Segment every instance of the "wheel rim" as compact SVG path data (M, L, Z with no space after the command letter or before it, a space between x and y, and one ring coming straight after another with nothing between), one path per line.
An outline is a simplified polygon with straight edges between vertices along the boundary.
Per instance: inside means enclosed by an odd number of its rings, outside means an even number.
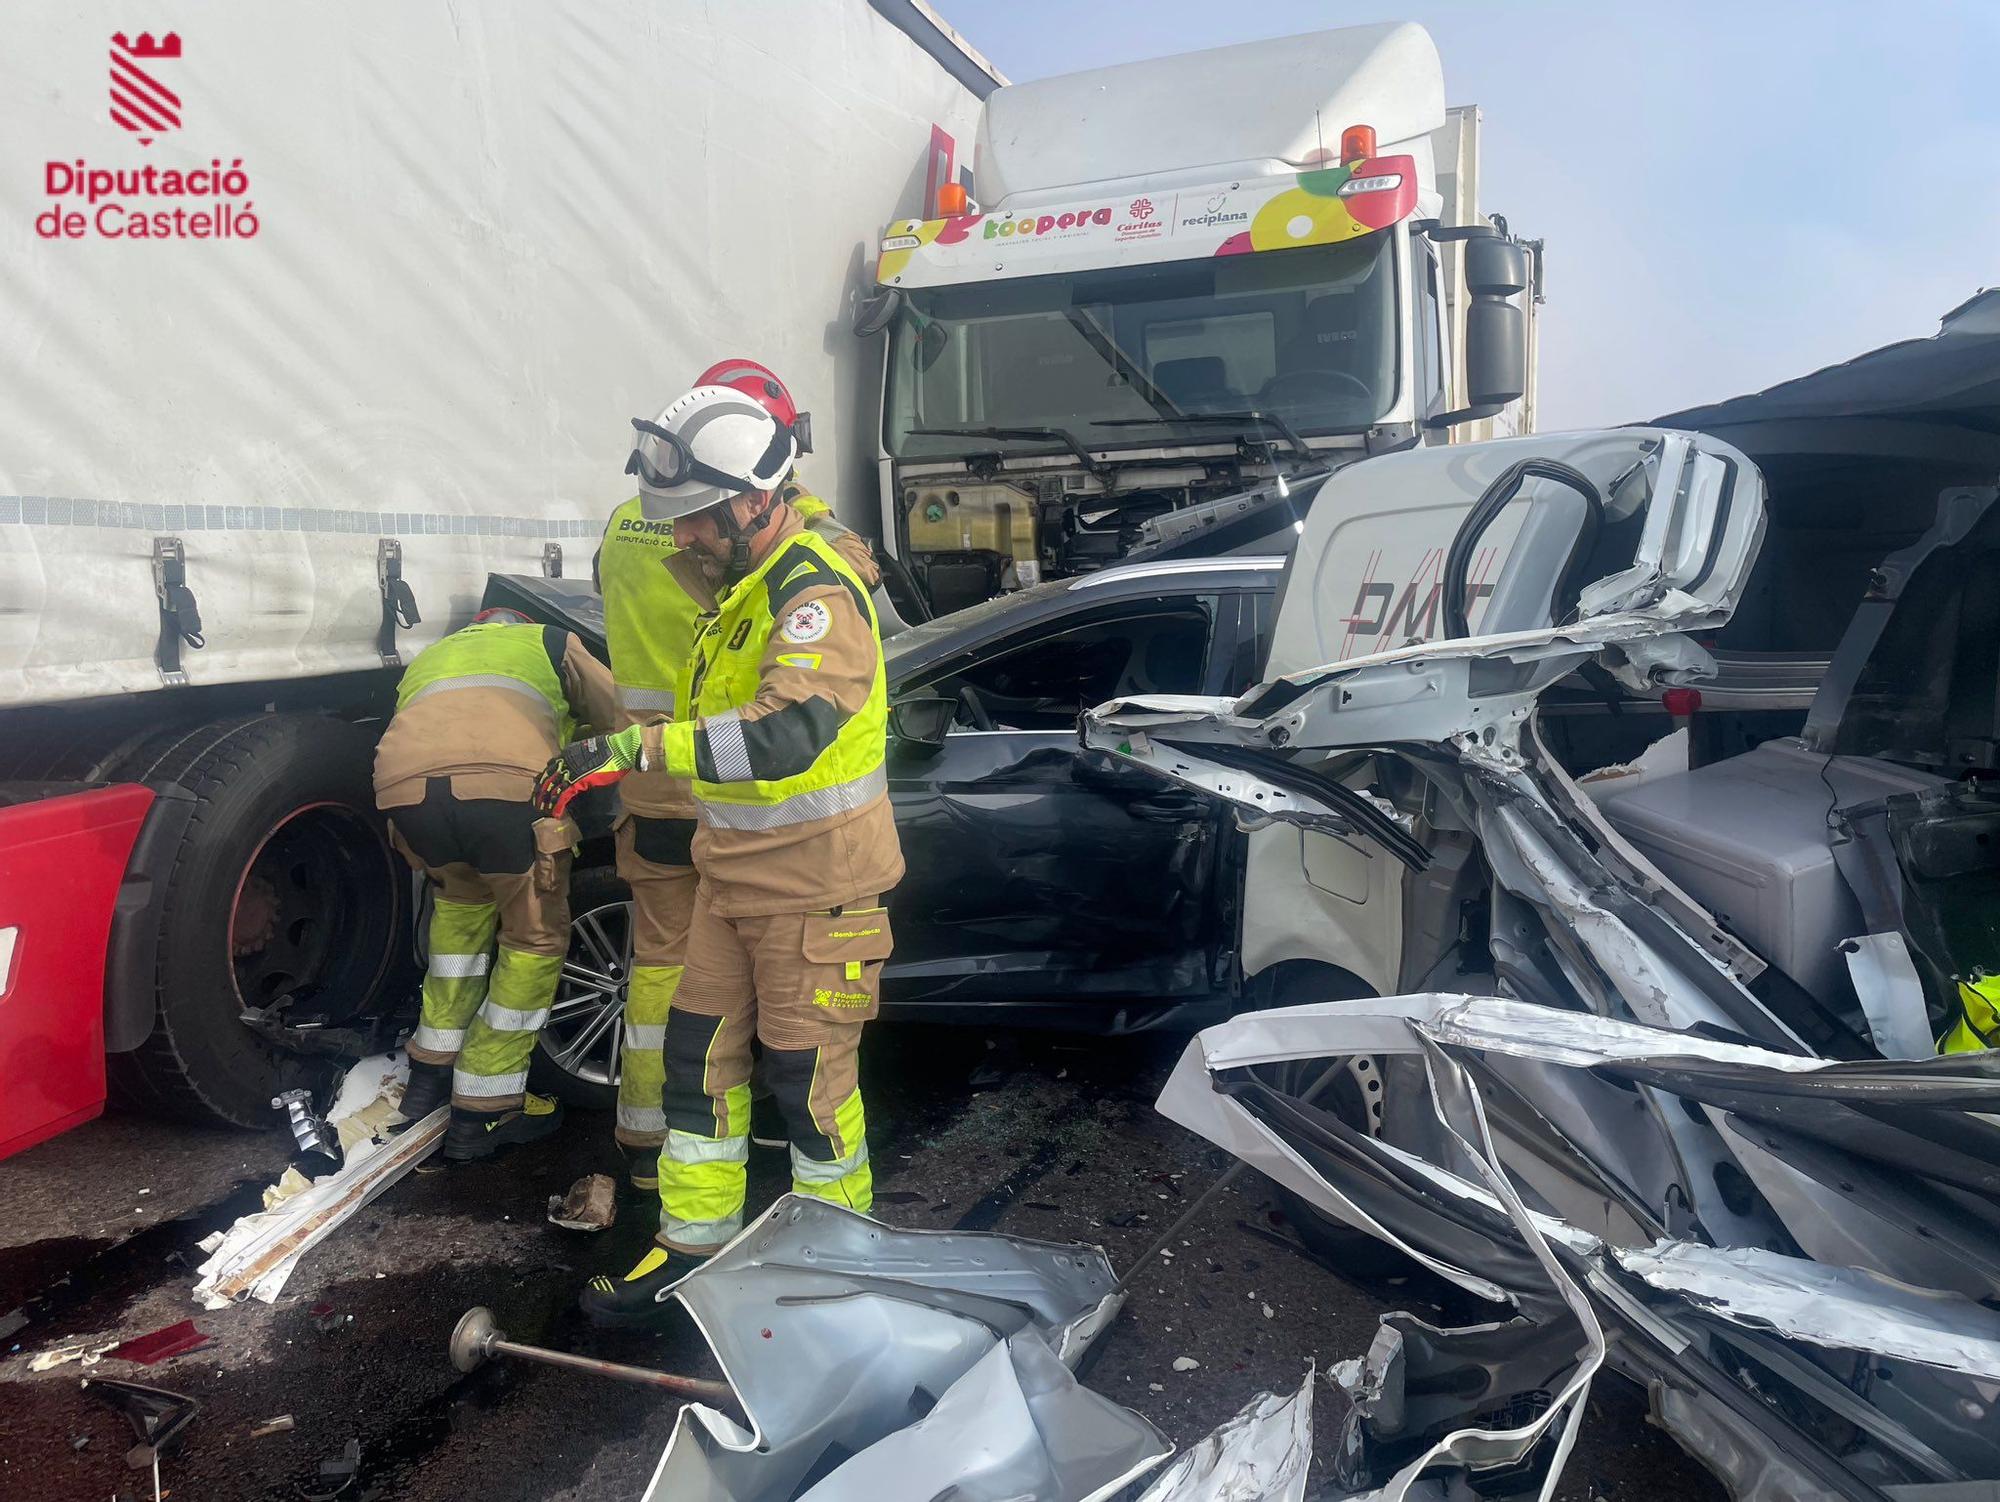
M287 1001L294 1011L344 1023L373 989L389 960L396 904L382 895L396 892L385 847L358 812L335 802L303 805L277 822L252 854L239 878L226 933L233 982L240 1005L261 1008Z
M612 1087L619 1083L624 1014L632 962L632 919L629 901L603 903L572 916L569 947L555 999L537 1046L555 1066L576 1079Z

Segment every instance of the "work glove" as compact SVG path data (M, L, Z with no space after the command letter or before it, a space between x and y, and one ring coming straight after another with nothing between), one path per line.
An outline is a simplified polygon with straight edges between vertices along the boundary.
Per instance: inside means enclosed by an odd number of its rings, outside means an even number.
M643 766L640 725L567 744L548 764L536 782L532 798L535 808L545 816L564 818L572 801L581 793L593 787L608 786Z

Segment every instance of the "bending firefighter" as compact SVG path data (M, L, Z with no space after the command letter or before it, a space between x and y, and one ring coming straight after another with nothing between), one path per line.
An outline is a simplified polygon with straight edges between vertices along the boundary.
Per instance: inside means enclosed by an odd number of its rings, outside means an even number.
M548 767L535 794L541 810L560 817L578 791L652 769L690 779L698 821L691 852L700 875L681 982L666 1024L666 1141L658 1159L662 1219L656 1246L624 1279L594 1278L580 1302L597 1323L633 1323L650 1318L665 1287L739 1231L745 1209L752 1037L762 1042L765 1077L785 1116L794 1190L866 1210L873 1201L857 1061L862 1025L876 1013L879 975L892 943L882 899L904 870L884 779L886 696L879 633L867 589L852 567L777 494L796 454L796 438L761 405L726 387L697 387L641 430L633 460L648 515L672 521L679 549L666 564L704 607L694 656L677 694L685 716L569 745Z
M681 978L696 881L691 852L695 809L689 781L658 768L633 773L619 787L623 809L615 830L616 863L633 896L633 953L624 1020L616 1130L634 1185L650 1192L657 1187L657 1156L666 1138L664 1042L672 1003ZM622 728L677 713L676 688L693 655L698 617L704 605L664 565L676 552L672 521L651 516L638 495L612 512L595 562ZM753 361L732 358L709 368L695 383L740 391L795 433L800 451L809 451L809 420L774 373ZM871 588L878 578L865 540L838 524L824 503L793 482L784 486L785 498L807 524L827 538Z
M574 824L539 817L529 797L548 755L577 733L577 724L610 725L614 714L611 677L574 635L507 611L489 611L417 655L400 682L395 715L378 745L375 767L376 804L389 816L391 842L430 882L435 892L420 1024L406 1045L412 1070L401 1110L411 1123L451 1101L444 1156L461 1162L547 1135L560 1121L560 1104L526 1092L528 1061L554 998L569 940L568 883Z

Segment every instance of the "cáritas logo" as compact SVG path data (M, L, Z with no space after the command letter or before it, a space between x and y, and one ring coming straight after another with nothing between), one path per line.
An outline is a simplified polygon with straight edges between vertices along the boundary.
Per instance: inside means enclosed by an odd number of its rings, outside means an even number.
M51 202L35 219L36 234L43 239L248 239L262 228L248 196L251 182L241 157L170 167L153 163L105 167L82 158L44 163L44 189ZM109 39L109 113L111 122L145 148L182 129L182 97L160 77L163 63L179 63L183 56L183 40L177 32L140 32L135 39L122 30Z
M141 145L149 145L160 135L180 129L181 98L155 75L159 62L180 60L182 42L177 33L169 32L156 41L151 33L143 32L132 42L123 31L110 38L110 109L112 121L135 136Z

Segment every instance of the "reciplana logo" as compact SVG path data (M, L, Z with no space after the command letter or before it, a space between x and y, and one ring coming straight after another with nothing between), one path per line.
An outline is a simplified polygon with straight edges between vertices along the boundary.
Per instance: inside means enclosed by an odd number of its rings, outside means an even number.
M35 220L36 235L45 239L177 240L249 239L262 228L249 197L250 180L241 157L171 167L152 164L102 166L82 158L45 162L45 191L51 201ZM183 59L183 39L177 32L129 34L121 31L111 35L109 49L109 114L111 122L144 148L182 130L182 95L160 76Z
M180 128L181 97L160 81L153 71L161 61L178 61L181 57L181 38L171 31L156 41L151 33L142 32L135 41L128 41L126 32L113 34L110 52L110 108L113 121L136 137L141 145L150 145L157 136Z

